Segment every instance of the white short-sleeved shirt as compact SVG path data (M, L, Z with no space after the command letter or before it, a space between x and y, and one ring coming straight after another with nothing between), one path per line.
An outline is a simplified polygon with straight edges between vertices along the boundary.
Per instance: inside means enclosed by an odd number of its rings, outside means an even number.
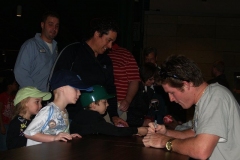
M223 86L219 85L217 82L208 86L205 90L203 95L196 105L195 109L194 120L194 128L196 135L204 133L207 134L211 134L219 136L220 138L212 154L209 159L212 160L239 160L240 158L239 154L240 148L240 109L239 105L232 94L228 89Z
M68 114L65 108L65 111L62 111L52 102L50 103L39 111L39 112L32 121L24 132L24 134L32 136L38 133L40 133L52 135L56 135L62 132L66 132L69 133L69 123ZM37 144L41 144L43 142L39 142L28 139L27 142L27 146L29 146Z

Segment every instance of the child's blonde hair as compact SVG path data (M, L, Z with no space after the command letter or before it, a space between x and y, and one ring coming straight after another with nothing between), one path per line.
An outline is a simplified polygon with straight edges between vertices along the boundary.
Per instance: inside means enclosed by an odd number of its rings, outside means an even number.
M14 114L12 118L12 119L18 115L20 114L25 115L27 113L26 104L29 100L31 98L29 97L26 98L22 100L15 106L14 110Z

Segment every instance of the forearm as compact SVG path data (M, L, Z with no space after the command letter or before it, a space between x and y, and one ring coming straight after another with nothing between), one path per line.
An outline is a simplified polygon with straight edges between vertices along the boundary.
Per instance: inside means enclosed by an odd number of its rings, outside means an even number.
M185 139L190 137L194 137L195 136L195 132L191 129L183 131L170 130L167 130L166 134L165 135L169 137L172 137L180 139Z
M28 139L29 139L40 142L50 142L55 141L55 137L57 136L53 135L50 135L39 133L36 134L32 136L26 135L25 133L25 137Z
M218 141L219 137L218 137L214 135L203 134L195 137L184 139L176 139L173 141L172 142L172 150L181 154L190 156L191 157L197 159L208 159L210 156L216 145Z
M125 98L130 104L132 100L136 94L138 90L139 81L133 81L129 82L128 90L126 96L126 98Z

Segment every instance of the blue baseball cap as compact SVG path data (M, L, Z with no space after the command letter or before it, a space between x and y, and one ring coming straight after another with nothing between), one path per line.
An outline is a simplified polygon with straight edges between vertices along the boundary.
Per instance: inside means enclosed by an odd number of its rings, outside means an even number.
M82 82L81 77L75 73L71 71L62 69L63 70L61 70L54 72L50 81L50 84L51 90L54 90L60 87L69 85L70 86L72 87L80 90L91 91L93 90L93 87L86 85Z

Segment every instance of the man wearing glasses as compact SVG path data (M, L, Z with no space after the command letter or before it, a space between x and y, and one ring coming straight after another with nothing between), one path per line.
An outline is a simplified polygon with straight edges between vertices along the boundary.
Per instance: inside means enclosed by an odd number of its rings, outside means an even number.
M198 159L225 160L225 159L232 160L239 159L240 143L240 107L230 91L217 83L211 84L208 85L203 79L201 71L193 61L181 55L172 55L161 65L160 81L164 89L168 94L171 101L174 101L179 104L185 109L189 108L193 105L195 105L195 111L192 128L184 131L167 130L164 125L159 125L155 128L153 123L149 124L148 134L144 137L143 142L146 147L165 148L169 151L173 151L182 154L187 155L193 158Z

